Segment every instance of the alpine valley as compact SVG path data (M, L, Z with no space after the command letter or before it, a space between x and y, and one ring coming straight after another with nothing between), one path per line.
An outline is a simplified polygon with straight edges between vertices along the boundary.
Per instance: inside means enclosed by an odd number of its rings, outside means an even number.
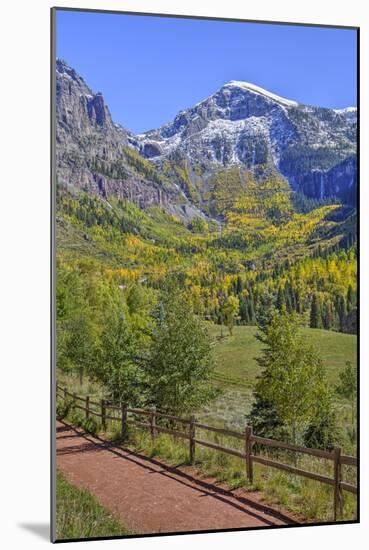
M233 296L238 310L235 316L237 325L255 325L257 313L268 300L281 310L295 311L307 327L356 333L356 264L357 130L356 107L337 110L300 104L246 82L230 81L198 104L182 111L170 123L138 135L114 122L101 93L94 93L77 72L60 59L56 62L56 146L58 271L61 282L71 272L78 273L84 282L107 281L124 293L140 285L154 294L172 277L179 281L198 316L218 324L224 322L224 304Z

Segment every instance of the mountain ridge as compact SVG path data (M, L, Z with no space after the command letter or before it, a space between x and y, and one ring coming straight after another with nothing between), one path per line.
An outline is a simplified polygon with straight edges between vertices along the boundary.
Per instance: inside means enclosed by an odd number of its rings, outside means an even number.
M111 194L130 200L142 208L155 204L163 206L171 213L188 220L196 216L207 216L201 205L205 199L208 187L206 183L216 172L236 166L248 171L257 179L264 178L273 172L288 181L292 189L314 198L338 197L353 204L356 197L356 109L351 107L336 110L304 105L277 95L254 84L241 81L229 81L215 93L189 109L180 111L173 120L157 129L136 135L114 121L101 93L93 93L80 75L63 60L56 61L57 79L56 101L57 113L57 131L56 154L59 183L105 197Z

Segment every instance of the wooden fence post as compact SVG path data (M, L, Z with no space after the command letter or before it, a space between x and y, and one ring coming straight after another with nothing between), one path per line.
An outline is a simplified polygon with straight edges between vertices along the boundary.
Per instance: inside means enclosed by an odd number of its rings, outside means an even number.
M334 521L337 521L338 513L342 515L343 502L343 498L341 485L341 448L337 446L334 450Z
M122 403L121 406L121 432L122 438L125 438L127 434L127 430L128 426L127 421L127 405L126 403Z
M245 443L246 465L246 469L248 481L249 481L251 485L253 482L253 463L251 453L252 455L252 427L247 425L245 431Z
M86 396L86 419L89 419L90 413L90 406L89 402L90 398L89 396Z
M105 401L103 398L101 401L101 410L102 424L102 428L105 432L106 428L106 406Z
M150 431L152 440L154 440L156 435L156 431L155 427L156 423L156 407L154 406L150 408L150 415L149 419L150 427Z
M196 419L194 415L191 415L190 419L189 432L189 453L190 465L194 464L195 460L195 423Z

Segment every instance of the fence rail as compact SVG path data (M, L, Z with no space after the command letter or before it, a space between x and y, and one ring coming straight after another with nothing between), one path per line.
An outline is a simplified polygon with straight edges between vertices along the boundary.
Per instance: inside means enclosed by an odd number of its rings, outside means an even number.
M334 488L333 515L336 522L338 514L342 515L343 503L343 490L357 495L357 487L342 480L342 465L354 467L359 465L356 457L341 454L341 448L337 447L331 451L309 448L254 435L251 426L245 426L245 432L239 432L222 428L211 426L197 422L194 416L190 418L179 417L157 411L154 407L150 409L129 408L124 402L121 406L112 405L106 400L92 401L89 396L83 397L71 392L57 385L57 397L65 400L69 397L72 401L74 408L85 411L87 419L92 415L101 418L102 428L106 429L106 420L121 422L121 436L127 435L128 425L134 425L150 430L151 436L154 439L158 433L166 433L189 441L189 455L191 465L195 460L196 445L207 447L219 452L225 453L245 460L246 474L249 482L253 484L253 467L254 463L269 467L327 484ZM268 448L278 448L308 455L328 460L333 462L333 477L312 472L253 453L254 444ZM196 437L196 428L244 441L244 452ZM162 418L175 422L184 426L188 426L188 432L158 425L156 421ZM143 422L136 418L128 417L128 413L148 418L149 422ZM107 414L108 409L119 413L116 417ZM91 405L99 407L99 411L91 409ZM76 402L85 402L84 407Z

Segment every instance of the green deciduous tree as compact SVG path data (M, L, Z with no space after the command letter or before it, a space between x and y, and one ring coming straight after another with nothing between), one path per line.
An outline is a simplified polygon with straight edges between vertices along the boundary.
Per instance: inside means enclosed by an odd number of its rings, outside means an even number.
M283 313L273 313L270 323L260 330L257 337L265 346L258 361L263 369L261 376L256 386L256 392L269 404L274 407L282 421L289 427L292 440L295 444L298 435L302 433L306 424L317 418L319 400L326 387L324 370L317 352L312 346L308 345L300 333L296 314Z
M171 291L161 297L155 312L155 325L152 336L149 361L144 367L150 402L162 411L166 411L172 414L179 415L193 411L200 405L206 404L215 394L210 382L212 367L210 339L202 321L194 315L190 305L184 294L178 291Z
M72 271L59 261L57 265L57 278L58 282L57 286L56 305L57 321L56 325L57 331L57 362L58 368L67 371L76 372L79 376L80 383L82 386L84 373L88 372L94 356L95 351L95 337L92 319L87 297L87 290L86 285L80 273L76 270Z
M236 296L230 295L226 300L223 307L223 312L226 324L228 328L230 334L232 337L234 324L239 312L239 300Z
M304 444L308 447L332 450L337 442L341 440L341 435L337 418L337 412L333 404L332 393L330 389L321 385L317 396L316 411L314 417L310 422L304 434Z
M94 377L104 384L113 402L117 404L125 402L133 406L141 405L143 399L142 389L143 389L142 371L137 348L137 341L129 323L128 314L122 305L115 304L107 311L104 321L104 328L101 335L97 364L93 372ZM144 351L140 349L140 355Z
M71 369L78 373L80 385L83 385L83 378L84 374L89 372L93 364L96 350L95 345L95 341L93 337L93 329L91 321L86 314L81 313L81 315L73 318L67 323L68 332L65 338L64 349L65 358L71 366Z

